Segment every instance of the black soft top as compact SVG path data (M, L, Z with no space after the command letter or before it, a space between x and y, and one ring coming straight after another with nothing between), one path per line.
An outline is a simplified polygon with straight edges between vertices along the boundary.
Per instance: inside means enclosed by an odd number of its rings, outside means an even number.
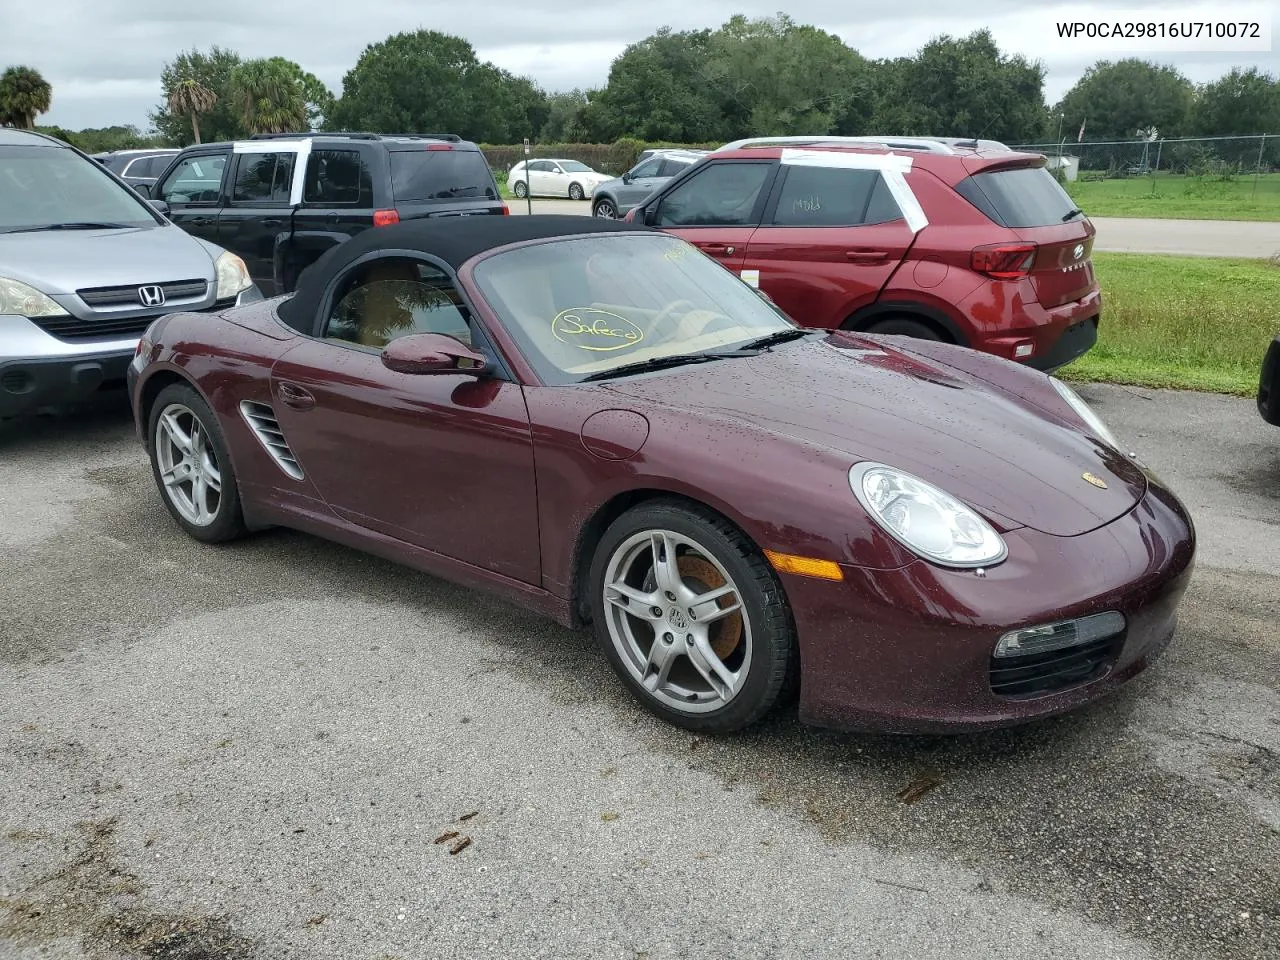
M502 216L447 217L406 221L392 226L367 229L327 251L300 274L294 297L280 305L277 313L291 326L300 329L316 316L327 285L331 278L370 252L399 250L428 255L442 261L455 271L473 257L488 250L525 241L590 234L633 232L653 232L651 228L627 222L572 215L536 215L532 216Z

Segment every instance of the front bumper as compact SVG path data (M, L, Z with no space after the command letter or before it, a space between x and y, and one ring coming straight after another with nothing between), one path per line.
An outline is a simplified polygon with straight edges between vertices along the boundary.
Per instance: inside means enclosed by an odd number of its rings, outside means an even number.
M1143 500L1124 516L1088 534L1060 539L1025 528L1005 533L1009 558L980 577L973 571L946 570L918 561L892 571L843 566L844 582L784 577L800 640L802 670L800 716L806 723L846 730L872 729L905 733L959 733L1006 726L1069 711L1112 692L1146 668L1172 640L1177 605L1191 577L1195 530L1177 499L1153 482ZM992 688L992 657L999 636L1013 629L1080 617L1111 610L1122 612L1128 625L1094 673L1062 689L1019 699L998 696Z
M38 412L43 409L84 401L100 389L127 386L127 373L140 339L138 334L99 339L65 339L51 335L31 320L15 316L0 316L0 420ZM191 312L212 312L261 300L263 295L255 285L237 296L235 304L214 304ZM159 316L143 319L154 321Z
M1276 426L1280 426L1280 335L1269 347L1262 366L1257 401L1260 414L1265 421Z
M36 412L42 409L82 401L103 387L125 386L126 372L134 354L135 345L128 345L121 349L50 358L0 359L0 420Z

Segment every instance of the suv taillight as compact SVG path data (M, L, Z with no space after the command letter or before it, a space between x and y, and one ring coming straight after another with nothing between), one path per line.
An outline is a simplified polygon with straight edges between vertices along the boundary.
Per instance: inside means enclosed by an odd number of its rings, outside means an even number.
M993 244L976 247L971 251L971 266L973 270L998 280L1015 280L1024 278L1030 274L1038 248L1035 243L1018 243L1014 244Z
M503 205L502 215L506 216L510 216L510 210L508 205L504 201Z
M393 225L399 223L399 217L398 212L394 209L388 209L384 210L376 210L373 214L373 226L380 227Z

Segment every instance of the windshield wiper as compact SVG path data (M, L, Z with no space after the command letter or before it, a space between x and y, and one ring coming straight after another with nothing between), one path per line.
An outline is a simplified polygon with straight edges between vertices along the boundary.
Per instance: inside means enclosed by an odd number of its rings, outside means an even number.
M589 382L686 365L728 358L758 356L758 351L737 349L728 351L673 355L636 362L589 374L578 382Z
M775 345L792 341L816 333L827 334L827 330L801 329L788 329L774 332L742 345L737 349L745 351L757 351Z
M1083 209L1076 208L1061 217L1061 221L1066 222L1084 213Z
M7 231L9 233L16 233L37 232L59 230L121 229L128 228L129 224L110 222L97 222L85 221L83 222L69 222L19 228Z

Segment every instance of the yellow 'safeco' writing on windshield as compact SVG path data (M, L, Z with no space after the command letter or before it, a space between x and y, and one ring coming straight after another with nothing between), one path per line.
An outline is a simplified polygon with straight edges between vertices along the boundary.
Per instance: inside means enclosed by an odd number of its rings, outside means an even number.
M552 333L558 341L589 351L598 352L607 352L634 346L644 339L644 332L633 322L617 314L595 308L569 308L556 315L552 321Z

